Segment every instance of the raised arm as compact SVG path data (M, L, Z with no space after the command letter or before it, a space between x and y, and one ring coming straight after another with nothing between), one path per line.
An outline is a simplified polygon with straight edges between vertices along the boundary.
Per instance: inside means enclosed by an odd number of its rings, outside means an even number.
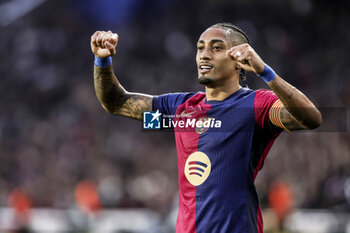
M111 31L106 32L102 31L96 31L91 38L91 47L92 51L95 55L94 76L94 84L97 97L99 101L105 110L110 113L135 119L142 120L143 112L152 110L152 96L144 94L128 92L125 90L119 82L113 71L111 56L115 55L119 36Z
M279 98L283 105L279 112L279 116L281 121L286 128L290 130L307 129L314 129L320 126L322 122L322 117L320 112L310 100L300 91L277 75L271 82L267 82L268 86L272 89Z
M322 117L320 112L310 100L300 91L274 73L274 72L271 68L267 66L249 44L242 44L234 47L227 51L227 54L233 57L237 62L237 68L242 68L248 71L252 71L262 78L274 92L278 96L280 103L276 102L276 109L278 109L278 114L279 120L273 121L272 122L278 126L287 128L287 130L310 129L314 129L318 127L322 124ZM283 124L277 122L279 121Z

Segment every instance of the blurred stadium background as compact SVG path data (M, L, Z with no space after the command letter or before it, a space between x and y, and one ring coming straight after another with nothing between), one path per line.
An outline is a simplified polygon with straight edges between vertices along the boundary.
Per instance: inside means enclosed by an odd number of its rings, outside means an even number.
M121 82L127 90L155 94L179 91L198 91L203 89L196 81L195 44L202 31L214 23L225 21L234 23L246 31L257 53L284 78L304 92L320 107L327 123L315 132L283 133L277 140L256 182L264 214L266 232L307 232L350 233L350 135L349 131L350 75L349 57L350 45L350 3L345 0L321 1L311 0L207 0L195 1L173 0L1 0L0 5L0 78L0 232L110 232L161 233L174 232L177 202L177 166L174 139L170 132L142 132L140 122L107 114L98 103L93 86L93 58L89 44L91 35L97 30L111 30L118 33L120 38L114 66ZM262 81L250 74L246 82L253 89L267 87Z

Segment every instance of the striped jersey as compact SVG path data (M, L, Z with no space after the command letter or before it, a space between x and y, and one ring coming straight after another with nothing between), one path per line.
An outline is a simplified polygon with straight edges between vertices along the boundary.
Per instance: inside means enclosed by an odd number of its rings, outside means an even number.
M258 172L262 167L269 150L282 129L272 124L269 119L269 111L274 102L279 98L272 91L260 89L255 91L247 88L241 88L222 101L207 101L205 93L172 93L153 97L153 111L159 110L165 116L172 117L176 143L178 163L179 201L179 207L176 228L176 233L226 233L230 232L239 233L263 233L262 217L257 193L254 185L254 181Z

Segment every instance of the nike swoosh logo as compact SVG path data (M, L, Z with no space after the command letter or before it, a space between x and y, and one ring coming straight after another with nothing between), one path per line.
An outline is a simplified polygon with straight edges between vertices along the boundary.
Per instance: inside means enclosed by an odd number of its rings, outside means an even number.
M197 111L194 111L189 113L185 113L185 109L183 112L181 112L180 116L182 117L186 117L190 116L194 113Z

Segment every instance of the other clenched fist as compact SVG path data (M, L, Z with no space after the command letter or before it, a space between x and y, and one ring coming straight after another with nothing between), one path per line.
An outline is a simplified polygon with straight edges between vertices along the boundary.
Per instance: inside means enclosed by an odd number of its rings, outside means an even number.
M91 49L94 54L98 57L103 58L115 55L116 51L116 47L118 42L119 36L115 33L110 32L112 31L96 31L91 37Z
M226 54L232 57L237 63L237 68L241 68L247 71L251 71L257 74L263 73L265 64L263 61L255 51L249 44L245 43L233 47L226 51Z

